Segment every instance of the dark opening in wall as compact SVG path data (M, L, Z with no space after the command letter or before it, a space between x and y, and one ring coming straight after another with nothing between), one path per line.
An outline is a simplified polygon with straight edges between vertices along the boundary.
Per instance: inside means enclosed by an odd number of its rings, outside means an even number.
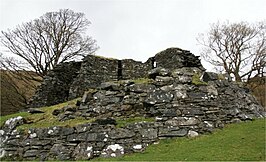
M120 80L122 79L122 61L120 60L118 60L118 66L117 75L117 79Z
M155 60L155 57L153 57L151 58L152 62L152 69L156 68L157 66L157 64Z

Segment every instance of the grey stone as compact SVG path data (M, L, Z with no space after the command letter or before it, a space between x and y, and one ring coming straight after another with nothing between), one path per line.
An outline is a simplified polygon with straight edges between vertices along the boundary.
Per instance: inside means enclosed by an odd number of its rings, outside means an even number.
M15 139L12 139L7 141L7 145L17 146L21 145L20 144L19 140Z
M183 83L191 83L192 81L192 76L188 75L182 75L177 78L177 82L185 84Z
M149 92L152 92L155 88L155 86L150 84L142 83L144 84L135 84L131 85L127 88L129 88L129 91L139 93L147 92L145 93Z
M193 108L189 109L185 109L182 111L182 115L183 114L186 116L191 116L204 115L204 112L199 108Z
M104 157L118 157L123 155L124 153L124 147L118 144L114 144L112 145L108 145L107 148L102 151L101 156Z
M175 130L167 129L159 129L159 137L182 137L187 135L188 131L185 129L179 129Z
M152 93L149 93L147 99L146 98L145 102L150 104L161 103L171 102L172 101L174 96L173 92L169 92L160 90L156 90Z
M40 152L38 151L40 150L28 150L24 153L23 157L34 157L38 156Z
M24 145L28 145L26 144L37 146L45 146L51 144L52 141L47 139L48 140L41 140L37 138L38 139L31 139L27 141L27 139L24 143Z
M28 111L28 112L32 114L43 113L44 113L44 112L38 109L34 108L30 108L26 110Z
M189 136L187 137L194 138L198 136L200 135L195 131L189 130L187 135Z
M207 92L209 96L210 95L218 96L218 92L216 88L212 85L209 85L205 88L207 88Z
M106 97L104 91L100 91L96 92L93 96L94 99L97 100L102 100Z
M104 133L87 133L87 136L86 141L91 142L103 142L103 141L106 137Z
M202 78L204 82L213 81L218 80L218 74L211 72L206 72L204 73Z
M200 122L197 118L193 117L188 117L190 118L184 117L175 117L171 120L177 120L175 121L179 124L178 125L182 126L186 126L195 125L199 124Z
M70 155L71 153L69 149L63 145L61 144L54 144L51 149L50 152L51 154L55 156L57 160L68 160L70 159Z
M168 91L173 91L174 90L174 86L172 85L167 85L160 88L162 91L170 92Z
M172 84L174 80L172 77L162 76L156 76L155 81L155 83L153 84L161 86L168 85Z
M62 109L66 112L76 112L77 110L75 106L68 106L70 105L66 106Z
M158 76L169 76L170 74L169 70L168 70L164 68L159 67L154 69L153 69L148 72L149 79L150 78L155 79L157 75Z
M228 113L229 114L233 116L234 116L238 115L241 111L237 108L233 108L235 109L230 109L227 111Z
M75 142L86 141L87 139L87 133L80 133L78 134L72 134L67 136L67 141L71 142Z
M73 152L73 156L75 160L88 160L92 158L93 158L93 146L88 145L90 144L84 143L80 143L80 145L79 143Z
M189 92L188 95L191 99L192 100L201 100L208 99L208 98L206 93L198 92Z
M56 109L51 113L55 116L56 116L63 112L63 110L61 109Z
M119 129L113 130L111 131L109 135L111 139L119 139L130 138L134 136L135 134L134 132L128 129L121 128L117 128Z
M98 123L100 125L105 125L109 124L113 125L117 125L116 120L112 118L105 118L101 119L97 119L96 118L95 123Z
M187 75L192 76L197 72L201 72L201 70L195 67L181 67L183 68L178 68L173 70L172 75L173 77L177 77L183 75Z
M9 129L10 132L18 126L24 124L24 118L20 116L16 117L14 117L7 120L6 120L4 125L3 128L5 128Z
M147 129L141 129L140 133L142 137L142 138L147 139L156 139L158 136L157 132L159 131L157 129L149 128Z
M178 100L187 98L188 96L186 91L183 90L179 91L181 90L176 90L174 93L174 100Z
M101 83L101 85L99 87L100 89L105 90L117 90L117 89L120 85L116 83L112 82L103 82L105 83Z
M252 117L250 115L242 113L241 113L237 115L240 119L245 120L252 120Z
M74 129L70 127L62 127L61 132L60 131L61 135L65 136L68 135L69 135L74 133Z
M162 117L174 117L178 115L177 113L179 112L174 109L159 109L159 110L162 115Z

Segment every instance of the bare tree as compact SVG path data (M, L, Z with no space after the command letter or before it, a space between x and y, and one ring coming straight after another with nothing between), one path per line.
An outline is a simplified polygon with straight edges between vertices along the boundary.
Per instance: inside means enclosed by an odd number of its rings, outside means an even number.
M1 102L3 111L9 110L18 110L25 107L29 99L34 93L34 91L48 71L54 68L57 64L86 56L95 52L97 49L96 41L86 35L86 31L91 23L86 19L84 13L76 13L68 9L64 9L57 12L48 12L39 18L29 22L18 25L15 29L1 32L0 42L4 48L1 48L0 59L1 81Z
M85 32L90 23L85 17L83 13L76 13L71 10L67 9L63 9L58 12L49 12L45 14L39 18L27 23L23 23L22 25L18 25L15 30L9 30L6 32L2 31L1 41L2 45L8 49L12 53L17 56L23 61L27 64L41 77L45 76L49 70L54 68L58 63L67 61L76 58L80 56L85 56L94 53L97 49L95 42L91 37L85 36Z
M227 22L221 24L219 22L211 25L209 32L205 34L200 34L197 40L203 47L201 55L206 61L217 67L222 67L228 75L233 74L236 81L242 81L245 79L249 80L253 76L262 76L265 74L266 58L266 25L265 21L254 24L250 24L246 22L235 23L231 23Z

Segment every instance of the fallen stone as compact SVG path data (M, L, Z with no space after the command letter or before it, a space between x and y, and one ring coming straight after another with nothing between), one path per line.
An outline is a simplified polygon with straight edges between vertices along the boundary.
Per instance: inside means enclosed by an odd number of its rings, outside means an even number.
M93 122L96 123L98 123L100 125L107 125L108 124L113 125L117 125L116 120L112 118L107 117L109 118L97 119Z
M160 86L169 85L173 83L174 79L172 77L164 76L156 76L155 81L155 83L154 84L158 86Z
M20 116L12 118L11 118L6 121L3 127L4 128L8 128L8 131L11 132L12 132L13 129L20 125L24 124L24 118Z
M193 138L198 136L199 134L195 131L189 130L187 135L189 138Z
M170 76L170 71L164 68L158 67L159 68L155 68L149 71L148 73L148 77L152 79L155 79L157 75L158 76Z
M44 113L44 111L39 110L41 109L30 108L26 110L28 111L27 112L31 113L31 114Z

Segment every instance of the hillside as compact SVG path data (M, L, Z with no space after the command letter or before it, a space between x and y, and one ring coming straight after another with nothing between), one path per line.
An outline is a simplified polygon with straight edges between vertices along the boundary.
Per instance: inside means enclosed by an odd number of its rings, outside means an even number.
M36 88L40 83L36 81L25 81L20 77L32 75L37 78L38 78L34 72L19 72L18 76L17 73L9 71L4 70L0 70L1 81L0 92L1 97L0 110L0 114L1 116L10 114L18 112L26 108L28 102L30 98L34 95Z
M249 82L248 81L247 86L251 91L254 96L255 96L258 101L264 108L266 111L266 76L262 77L257 77L251 78Z

